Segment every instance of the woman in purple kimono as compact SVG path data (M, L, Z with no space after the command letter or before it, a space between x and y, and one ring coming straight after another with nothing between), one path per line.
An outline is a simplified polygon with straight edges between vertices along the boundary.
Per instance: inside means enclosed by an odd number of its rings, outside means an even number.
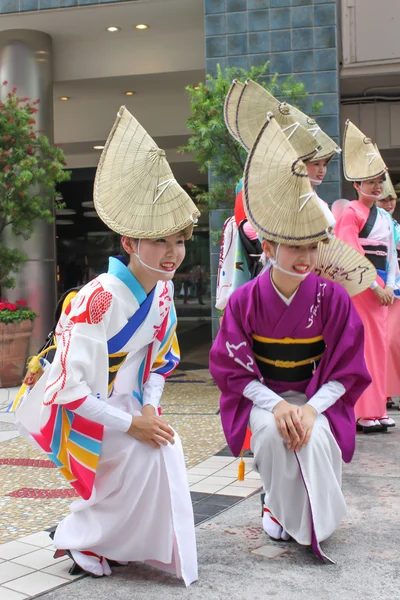
M314 274L318 257L321 272L333 279L338 277L363 291L374 274L364 258L340 241L330 239L329 225L308 179L306 165L299 159L274 119L270 116L260 132L247 160L244 175L244 206L249 221L263 239L262 246L273 267L258 277L237 289L229 299L219 332L210 354L210 370L221 392L221 419L229 446L236 457L241 451L247 425L251 427L255 469L261 474L265 492L263 528L274 540L287 540L291 537L303 545L311 545L319 558L331 562L322 552L319 544L335 531L347 509L341 489L342 460L350 462L355 448L355 428L354 404L370 382L363 355L364 334L362 324L346 290L335 282ZM321 254L340 244L342 255L353 251L353 265L345 269L333 251L327 263L321 262Z

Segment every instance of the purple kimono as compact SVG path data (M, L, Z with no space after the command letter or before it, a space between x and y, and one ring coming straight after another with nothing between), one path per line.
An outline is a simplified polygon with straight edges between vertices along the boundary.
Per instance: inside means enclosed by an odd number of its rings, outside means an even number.
M235 457L241 452L253 402L242 395L245 388L252 380L258 379L279 395L289 390L305 393L309 400L326 382L337 381L345 387L346 393L324 413L329 422L331 430L341 450L344 462L350 462L355 449L355 423L354 406L358 398L371 382L364 358L364 332L362 323L347 292L339 285L312 274L303 281L289 307L278 295L271 282L269 270L262 275L237 289L230 298L224 314L221 327L210 353L210 371L221 392L220 404L222 425L229 446ZM274 361L259 357L254 346L261 343L265 349L276 346L280 352L290 356L292 342L285 339L309 343L316 348L311 353L308 360L296 362L311 363L296 370L298 379L288 381L289 369L279 368L284 361ZM262 375L260 368L268 362L268 376ZM278 380L280 371L286 380Z

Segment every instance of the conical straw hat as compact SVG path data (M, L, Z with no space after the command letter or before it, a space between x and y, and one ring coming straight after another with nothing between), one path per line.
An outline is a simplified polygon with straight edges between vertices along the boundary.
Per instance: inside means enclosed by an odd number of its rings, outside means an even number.
M248 79L241 94L237 108L236 121L237 131L242 144L248 151L251 148L261 128L265 123L268 112L272 112L274 116L295 150L298 157L304 160L312 158L317 154L318 150L316 142L313 136L292 116L290 106L286 103L281 103L263 87L250 79Z
M376 279L376 269L370 261L356 250L338 238L331 238L328 244L320 243L319 248L317 262L314 271L317 275L340 284L346 289L350 296L354 296L369 288Z
M316 155L312 159L312 161L327 160L331 159L336 154L341 152L340 148L334 140L332 139L320 128L315 119L310 117L296 107L290 105L292 116L302 124L314 137L320 149Z
M200 214L190 197L177 183L166 159L165 154L124 106L122 106L108 138L97 169L94 187L94 205L99 216L109 228L119 234L139 239L153 239L170 235L183 231L186 239L191 237L194 223Z
M381 199L385 199L388 197L390 197L396 200L398 200L397 193L394 187L389 174L387 171L386 176L386 178L383 186L383 190L382 192Z
M248 157L244 172L244 183L243 187L244 207L248 220L258 233L266 239L278 243L303 245L329 238L329 224L311 185L307 172L307 167L299 158L271 112L260 131Z
M241 143L239 135L236 126L236 117L237 107L244 84L234 78L225 100L224 107L224 117L225 123L229 131L236 141Z
M376 145L366 136L349 120L347 120L345 126L343 142L344 162L344 174L346 179L350 181L361 181L375 178L385 173L387 168Z

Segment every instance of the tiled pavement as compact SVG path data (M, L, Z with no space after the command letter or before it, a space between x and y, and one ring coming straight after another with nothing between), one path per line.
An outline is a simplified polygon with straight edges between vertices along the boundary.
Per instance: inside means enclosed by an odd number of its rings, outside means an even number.
M0 443L0 464L1 480L6 480L5 491L0 499L0 513L4 519L11 516L7 529L11 531L2 536L0 531L0 600L20 600L33 597L55 588L66 585L78 578L67 573L72 563L69 558L53 559L54 550L48 532L43 529L56 524L61 517L68 512L69 490L56 470L50 467L44 456L32 449L16 432L13 422L13 415L4 412L16 391L1 389L0 394ZM164 415L179 432L183 440L188 467L188 480L191 493L196 526L224 511L260 489L260 476L252 470L252 458L245 458L246 473L244 482L237 481L238 459L233 458L225 446L218 413L218 392L212 384L207 371L199 371L178 373L167 388L165 396ZM18 528L36 532L22 537L17 535ZM38 519L31 520L32 513L38 513ZM198 457L205 459L200 463Z

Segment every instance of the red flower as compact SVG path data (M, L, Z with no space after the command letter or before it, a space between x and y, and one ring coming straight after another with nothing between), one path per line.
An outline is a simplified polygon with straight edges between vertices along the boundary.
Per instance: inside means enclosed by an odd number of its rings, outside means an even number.
M29 138L34 139L36 139L36 135L34 133L30 133L32 134L29 134Z
M17 310L17 305L9 302L7 303L6 304L6 309L11 310L9 311L13 311Z
M3 136L3 140L6 141L8 141L9 140L9 136Z
M10 124L14 124L15 123L14 119L10 118L9 121Z
M31 118L28 120L28 124L35 124L36 122L36 120L32 118Z
M6 80L4 80L3 83L3 85L8 85L8 81Z
M6 303L4 302L0 302L0 311L5 310L6 310Z
M4 171L8 171L10 169L10 165L5 165L4 167Z
M17 300L16 303L18 305L21 307L25 307L27 304L27 302L23 300Z
M14 95L17 91L17 88L15 87L12 88L12 92Z

